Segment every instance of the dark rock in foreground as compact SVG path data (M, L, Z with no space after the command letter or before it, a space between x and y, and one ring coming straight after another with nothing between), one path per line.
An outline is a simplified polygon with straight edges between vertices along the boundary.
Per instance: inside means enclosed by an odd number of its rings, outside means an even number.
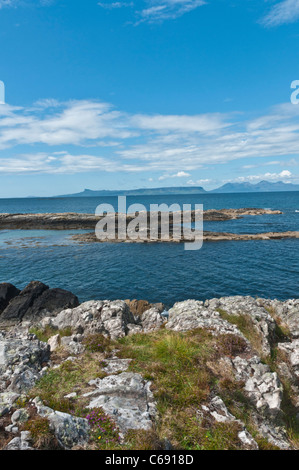
M0 314L2 313L4 309L8 306L9 302L20 293L20 290L16 288L16 287L9 283L4 283L0 284Z
M11 292L21 292L14 296L2 313L0 317L0 322L18 322L24 320L35 320L42 317L56 315L62 310L68 308L73 308L79 305L79 301L77 297L70 292L60 289L49 289L49 286L37 281L32 281L23 291L13 290L11 287Z

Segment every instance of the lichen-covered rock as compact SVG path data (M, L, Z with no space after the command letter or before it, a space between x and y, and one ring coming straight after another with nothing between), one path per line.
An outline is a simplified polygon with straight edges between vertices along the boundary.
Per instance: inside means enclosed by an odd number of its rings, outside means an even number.
M37 413L41 416L48 419L50 424L50 428L54 434L58 442L63 449L69 450L78 445L84 446L88 442L90 429L87 419L81 418L65 413L57 411L43 405L41 400L37 398L33 401L36 407Z
M169 311L169 320L166 325L166 328L176 331L186 331L199 328L204 328L210 330L214 335L223 334L231 334L243 337L245 339L242 334L235 325L232 324L222 318L219 312L212 308L206 308L202 301L189 300L176 303Z
M22 409L18 409L12 414L11 419L11 421L13 425L22 424L26 422L29 418L29 414L27 410L24 408L20 408Z
M258 411L262 414L272 419L277 418L281 411L281 405L283 393L283 388L276 372L271 372L269 366L261 363L260 359L256 356L246 359L238 357L231 360L234 368L236 380L244 381L245 385L244 389Z
M91 399L88 407L89 409L101 407L117 424L122 433L132 429L142 429L147 430L151 429L156 412L156 406L153 395L150 389L151 383L145 380L140 374L127 372L124 372L118 375L111 375L104 378L90 381L89 385L96 387L94 391L83 395Z
M274 338L276 326L273 318L265 308L254 298L247 296L246 297L240 296L235 296L231 297L224 297L217 299L212 299L205 302L206 307L214 309L220 309L224 311L229 315L236 316L246 316L250 318L253 326L259 335L261 344L261 349L260 353L266 356L270 354L271 350L271 344Z
M103 371L108 374L114 374L118 372L123 372L127 370L129 366L132 359L120 359L117 357L113 357L109 359L105 359L105 366L103 366Z
M20 437L16 437L11 440L7 445L4 450L8 450L9 451L14 450L23 451L30 450L34 450L31 446L33 445L32 444L30 432L26 431L22 431L20 435Z
M9 413L14 404L20 396L18 393L5 391L7 392L4 392L0 393L0 418L8 413Z
M259 448L257 443L248 431L242 421L236 419L228 410L222 399L218 396L214 396L206 405L202 405L202 410L206 413L210 414L216 422L221 423L237 423L241 429L238 433L238 437L241 445L243 449L250 450L258 450Z
M30 390L41 376L44 365L49 361L50 349L48 345L35 339L34 335L29 334L25 336L16 334L5 334L3 331L0 335L0 392L5 391L3 390L20 393Z
M165 321L165 319L163 318L159 309L155 307L152 308L147 310L141 315L141 322L142 328L144 333L152 331L157 330L162 326Z
M271 312L285 324L288 328L293 339L299 339L299 299L290 299L284 302L276 300L266 299L257 299L257 302L264 306L269 308Z
M71 328L74 333L86 334L99 333L109 336L114 339L124 337L128 332L128 324L136 324L134 317L126 303L122 301L90 301L82 304L77 308L64 310L58 314L54 319L47 319L48 322L58 329Z
M59 334L55 335L54 335L48 339L48 344L50 347L50 351L52 352L58 349L61 345L61 338Z

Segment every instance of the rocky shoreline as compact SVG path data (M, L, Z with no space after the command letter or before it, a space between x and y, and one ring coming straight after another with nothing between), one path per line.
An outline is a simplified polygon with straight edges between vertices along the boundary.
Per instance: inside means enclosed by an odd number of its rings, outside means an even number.
M210 232L204 231L202 238L204 242L231 241L269 240L299 239L299 231L275 232L258 233L248 234L241 234L221 232ZM90 243L163 243L186 243L194 240L193 236L185 236L182 234L181 239L173 238L171 231L170 233L170 238L164 240L160 238L156 240L151 239L149 233L139 239L134 239L128 238L125 240L120 240L116 238L112 240L104 240L98 239L94 233L84 233L72 235L70 238L75 241L81 244Z
M72 213L18 214L1 213L0 216L0 230L8 229L12 230L16 229L21 230L85 230L95 229L96 223L104 217L92 214ZM207 221L223 221L239 219L245 216L274 215L282 214L282 212L277 210L250 208L232 209L208 210L203 212L203 219ZM135 217L132 215L127 215L126 220L128 224ZM191 211L191 221L195 220L196 210ZM170 225L174 216L170 213ZM149 220L149 212L148 217Z
M283 301L239 296L216 298L205 301L189 300L177 303L166 311L163 304L151 304L146 301L94 300L82 303L72 293L59 289L52 289L39 282L32 282L21 291L10 284L0 284L0 448L4 450L53 449L153 449L235 449L277 449L290 450L299 448L299 298Z

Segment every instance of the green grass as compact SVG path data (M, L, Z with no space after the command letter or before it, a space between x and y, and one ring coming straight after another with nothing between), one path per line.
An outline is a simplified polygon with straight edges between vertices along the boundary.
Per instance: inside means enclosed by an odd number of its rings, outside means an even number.
M62 337L71 336L72 332L70 328L66 328L62 330L59 330L54 328L50 326L46 326L48 327L42 328L32 327L29 331L30 333L36 335L37 339L43 342L47 342L51 337L58 334Z
M99 335L93 335L84 341L88 350L76 360L63 362L59 368L52 369L39 380L30 397L38 396L51 408L84 417L89 414L86 408L88 402L81 399L65 399L64 396L75 391L80 396L89 389L88 382L92 379L106 376L102 369L106 356L116 349L119 358L131 358L130 371L139 373L147 380L152 382L151 388L157 402L157 418L154 428L149 431L131 431L126 434L124 442L119 443L118 434L113 422L100 410L95 411L97 418L101 418L105 425L105 432L96 427L96 418L94 418L91 447L96 449L125 450L162 450L168 440L175 449L194 450L236 450L242 448L238 435L241 426L236 422L226 423L217 423L209 416L201 412L203 404L208 402L212 393L220 396L232 414L244 422L248 430L263 449L271 449L275 448L257 433L252 419L253 407L243 391L244 384L235 381L230 370L224 368L220 360L224 357L234 357L248 351L246 341L234 335L221 335L216 337L206 330L200 329L184 333L173 332L164 328L151 333L130 335L117 341L112 341ZM251 337L256 334L247 318L238 317L234 319L246 337ZM290 436L295 442L297 438L297 428L290 424ZM294 412L289 409L288 414Z
M31 398L38 396L42 399L45 405L58 411L68 412L84 408L84 404L63 398L69 393L76 392L80 395L88 388L88 382L93 379L98 378L102 378L106 376L101 367L101 358L98 354L92 355L86 352L83 356L74 361L67 361L62 363L60 367L48 371L37 383L30 393Z
M119 356L133 359L130 365L130 370L141 373L144 377L152 381L152 389L155 395L159 416L156 431L156 442L162 442L167 439L178 449L236 449L241 448L235 423L226 424L208 423L199 422L197 412L208 398L216 382L216 378L206 364L210 361L217 360L221 354L214 337L208 331L199 329L191 332L183 333L172 332L164 329L150 334L139 334L127 337L119 341L120 352ZM235 342L230 337L229 348L231 353L231 344ZM240 344L235 345L239 351Z
M257 351L260 355L262 352L262 344L263 340L261 335L255 326L251 318L248 314L236 315L230 314L222 309L217 309L221 317L231 323L237 326L238 329L242 332L244 336L250 343L253 349Z

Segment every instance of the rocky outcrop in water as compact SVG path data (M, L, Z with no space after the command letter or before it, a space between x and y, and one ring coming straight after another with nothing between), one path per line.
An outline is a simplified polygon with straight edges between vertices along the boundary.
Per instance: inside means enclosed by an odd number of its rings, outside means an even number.
M91 214L69 213L29 214L5 214L0 214L0 230L6 229L39 230L60 230L83 229L94 229L97 223L102 217ZM210 210L204 211L203 216L204 220L211 221L223 221L237 219L247 215L253 216L264 215L275 215L282 214L280 210L276 210L253 208L245 208L243 209L230 209ZM134 218L129 213L126 217L127 224ZM195 211L191 211L191 220L195 221ZM172 215L170 215L170 223L172 223ZM148 219L150 217L148 213Z
M239 241L269 240L299 239L299 231L277 232L256 233L248 234L241 234L221 232L211 232L204 231L202 236L203 242ZM119 240L117 237L112 240L104 240L98 239L94 233L87 233L72 235L71 239L81 244L90 243L182 243L189 242L194 240L193 236L186 236L182 235L180 239L175 238L174 239L170 228L169 239L165 240L162 239L154 240L150 238L150 230L140 238L135 240L128 237L126 240Z

